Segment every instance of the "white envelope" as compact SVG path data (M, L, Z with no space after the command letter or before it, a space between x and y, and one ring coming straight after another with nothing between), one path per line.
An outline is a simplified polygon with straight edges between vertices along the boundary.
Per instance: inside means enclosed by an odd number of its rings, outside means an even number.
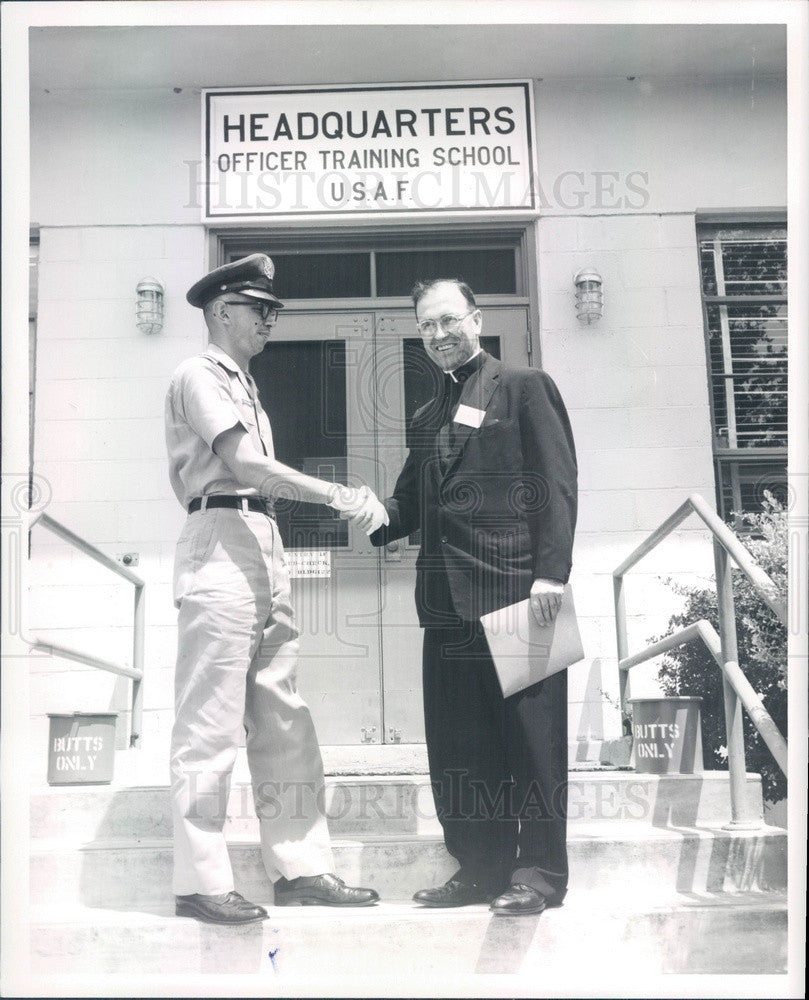
M528 599L482 616L480 620L483 625L504 698L514 694L579 661L584 656L570 584L565 586L561 608L554 622L547 626L540 626L533 613Z

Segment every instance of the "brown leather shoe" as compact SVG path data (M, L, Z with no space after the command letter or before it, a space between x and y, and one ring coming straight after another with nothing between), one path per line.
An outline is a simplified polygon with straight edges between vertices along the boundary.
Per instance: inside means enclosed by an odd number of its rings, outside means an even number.
M194 894L175 897L175 913L179 916L189 916L205 922L221 924L243 924L267 919L268 913L264 908L246 900L238 892L232 891L222 895L210 895Z
M490 909L497 915L523 915L538 914L545 910L549 904L545 896L537 890L524 884L515 884L491 902Z
M429 907L456 907L489 902L492 894L487 892L476 883L466 883L452 877L442 886L420 890L414 894L413 900Z
M289 880L281 877L275 884L275 906L307 905L350 906L368 906L379 902L379 894L374 889L349 887L342 879L331 873L315 876L304 876Z

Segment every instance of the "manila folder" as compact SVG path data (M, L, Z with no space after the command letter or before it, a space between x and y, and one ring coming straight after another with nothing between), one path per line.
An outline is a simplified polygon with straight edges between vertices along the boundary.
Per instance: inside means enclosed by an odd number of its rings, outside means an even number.
M484 615L481 619L504 697L510 696L583 659L584 655L570 585L565 587L561 607L554 622L547 626L542 626L536 621L528 599Z

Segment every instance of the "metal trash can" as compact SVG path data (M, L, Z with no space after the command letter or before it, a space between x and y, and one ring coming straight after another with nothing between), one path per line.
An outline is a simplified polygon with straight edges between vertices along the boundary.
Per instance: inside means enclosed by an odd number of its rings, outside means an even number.
M50 724L48 754L48 784L53 785L84 784L107 784L112 781L114 766L115 736L117 713L104 714L75 712L71 714L49 713Z
M703 772L702 740L700 711L702 698L693 696L676 696L670 697L629 699L632 709L632 726L633 744L631 765L640 773L663 774L697 774Z

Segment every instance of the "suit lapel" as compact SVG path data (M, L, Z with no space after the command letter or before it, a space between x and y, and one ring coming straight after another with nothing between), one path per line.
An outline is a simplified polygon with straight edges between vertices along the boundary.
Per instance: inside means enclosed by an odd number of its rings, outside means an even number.
M493 358L488 358L484 365L465 383L458 405L466 405L473 409L485 411L496 388L502 366L501 362ZM465 424L453 422L454 438L453 446L448 450L444 478L451 474L461 455L474 428Z

